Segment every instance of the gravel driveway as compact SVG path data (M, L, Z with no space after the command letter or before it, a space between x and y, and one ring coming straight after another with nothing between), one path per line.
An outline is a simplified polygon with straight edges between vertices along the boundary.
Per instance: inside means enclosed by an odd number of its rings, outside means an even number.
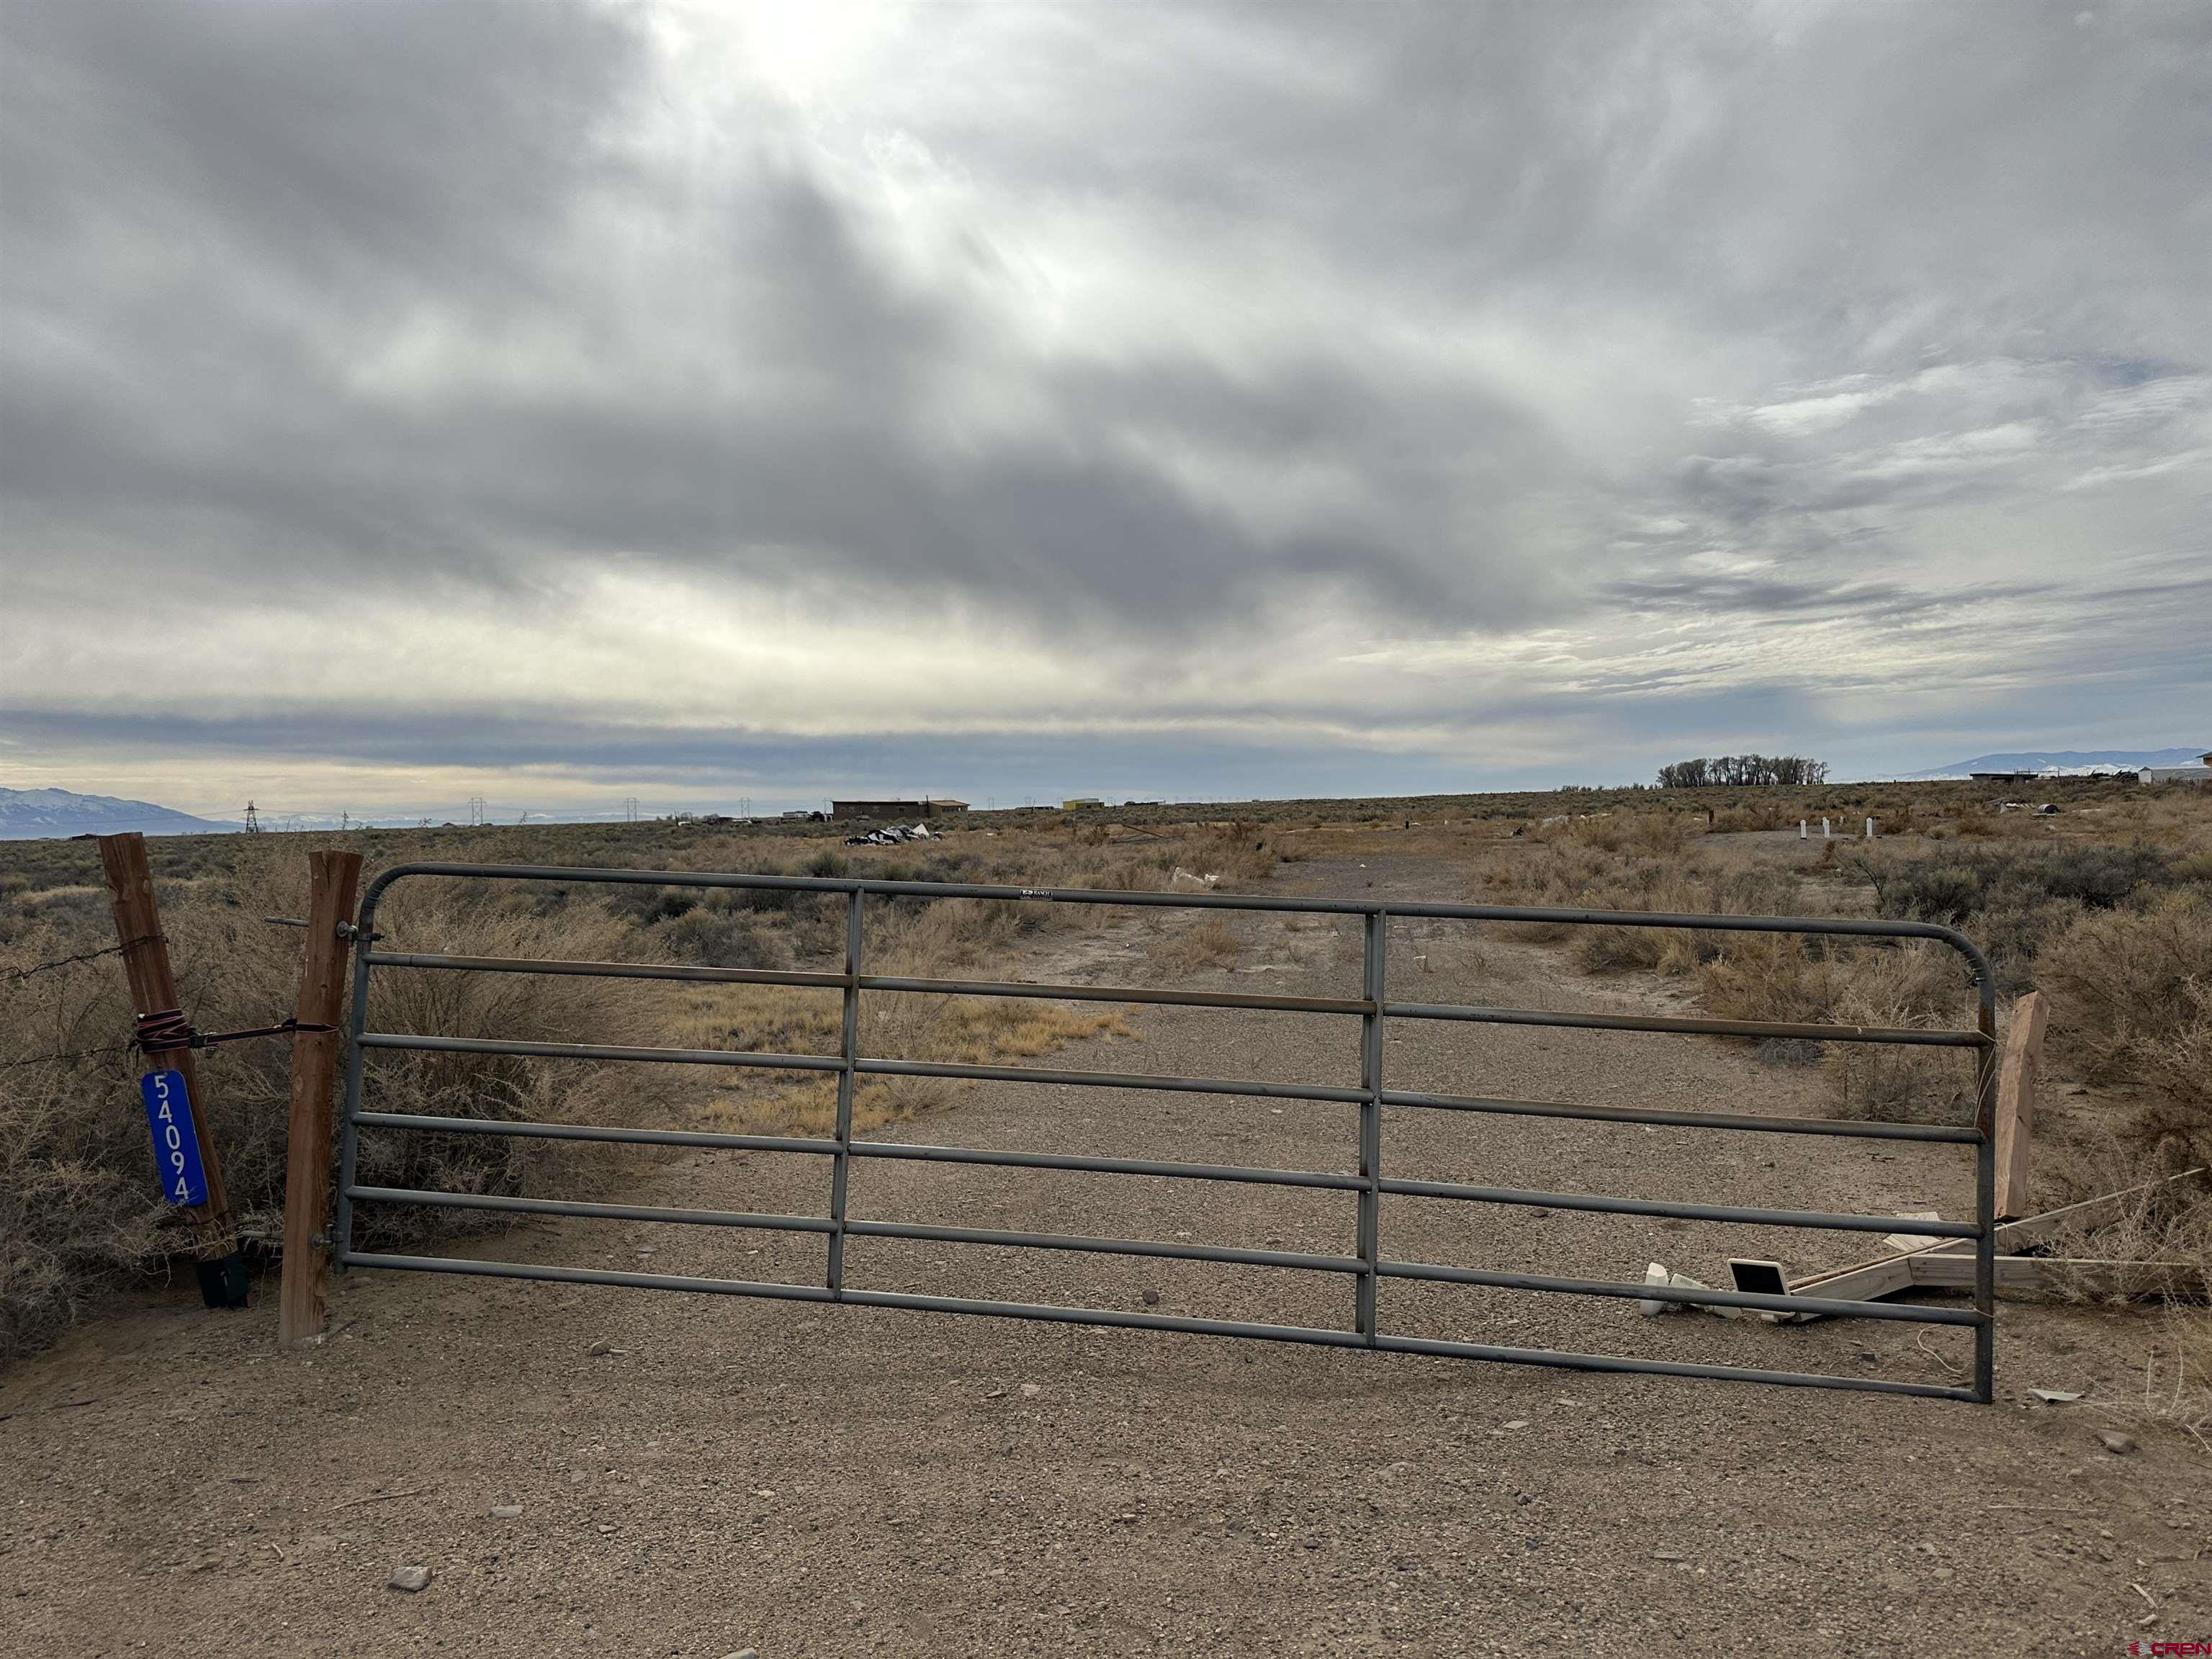
M2116 1455L2098 1440L2139 1388L2157 1316L2004 1304L1996 1407L869 1310L420 1275L356 1273L340 1283L329 1346L301 1358L275 1354L273 1284L244 1316L214 1318L173 1294L82 1330L0 1386L0 1620L21 1653L729 1655L1130 1653L1500 1654L1570 1645L1600 1654L2116 1654L2130 1638L2212 1638L2203 1459L2189 1442L2138 1427L2139 1450ZM1971 1171L1964 1149L1394 1111L1384 1139L1391 1174L1741 1204L1966 1214ZM866 1164L854 1173L855 1215L1348 1252L1351 1195L1022 1170ZM1965 1332L1869 1322L1783 1328L1528 1293L1386 1285L1389 1328L1494 1341L1950 1382L1967 1362ZM884 1132L911 1139L1324 1169L1352 1166L1353 1107L1022 1085L979 1085L951 1110ZM1716 1041L1423 1024L1389 1043L1393 1085L1811 1113L1811 1076ZM854 1284L1314 1324L1349 1323L1352 1281L1331 1275L882 1241L853 1242ZM1729 1255L1777 1255L1796 1268L1869 1253L1850 1237L1390 1199L1383 1248L1402 1258L1632 1279L1653 1259L1714 1280ZM1356 1020L1146 1007L1129 1017L1140 1041L1070 1051L1069 1066L1355 1081ZM1405 925L1393 945L1394 992L1628 1010L1674 1006L1657 982L1573 976L1549 948ZM485 1240L478 1255L801 1281L820 1275L821 1242L622 1223L558 1222ZM819 1212L827 1191L818 1159L714 1153L637 1166L641 1202ZM1243 917L1240 961L1196 982L1352 994L1358 973L1352 935L1334 922ZM1284 890L1457 897L1449 866L1382 860L1288 868ZM1026 965L1109 981L1147 970L1140 924ZM2030 1384L2084 1390L2076 1406L2029 1403ZM430 1570L419 1594L386 1588L403 1563Z

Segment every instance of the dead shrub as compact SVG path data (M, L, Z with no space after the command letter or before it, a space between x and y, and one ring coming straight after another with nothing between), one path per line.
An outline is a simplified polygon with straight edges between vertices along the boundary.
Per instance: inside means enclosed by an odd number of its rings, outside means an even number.
M1801 937L1783 933L1747 933L1723 935L1717 955L1698 971L1699 999L1705 1007L1720 1018L1789 1024L1831 1023L1845 989L1835 957L1811 953Z
M1224 918L1211 915L1172 933L1150 952L1152 961L1172 970L1188 972L1206 968L1224 968L1233 965L1242 952L1242 941L1233 927Z
M2149 1145L2178 1137L2191 1163L2212 1164L2212 899L2197 889L2167 894L2147 908L2083 915L2038 957L2038 976L2053 996L2053 1033L2092 1081L2148 1091L2131 1135Z
M0 1358L41 1344L111 1285L160 1269L185 1236L156 1191L137 1085L140 1061L129 1051L52 1062L41 1056L113 1045L132 1029L122 975L104 963L21 981L1 990L0 1086ZM204 1030L265 1024L289 1012L297 984L298 933L261 924L261 915L304 914L303 861L244 853L236 871L163 888L164 923L185 1007ZM373 982L373 1019L379 1028L441 1035L532 1036L628 1031L624 993L605 981L529 975L392 971ZM247 1233L274 1234L282 1213L289 1045L266 1039L202 1056L204 1133L219 1149L232 1206ZM390 1051L372 1064L375 1103L382 1109L458 1116L548 1116L618 1098L550 1062ZM544 916L493 905L484 894L446 884L397 890L379 925L406 948L570 957L619 955L623 924L594 906ZM524 1182L528 1144L483 1136L365 1134L359 1175L365 1184L513 1192ZM365 1245L391 1247L465 1223L465 1212L362 1206L358 1236ZM7 948L7 962L27 964L108 943L106 916L64 934L44 928Z
M1852 862L1876 890L1878 913L1886 917L1932 922L1963 929L1984 949L2006 992L2019 992L2033 982L2032 965L2039 951L2085 913L2112 909L2173 881L2172 855L2148 845L2028 843L1984 848L1947 848L1928 854L1861 854Z

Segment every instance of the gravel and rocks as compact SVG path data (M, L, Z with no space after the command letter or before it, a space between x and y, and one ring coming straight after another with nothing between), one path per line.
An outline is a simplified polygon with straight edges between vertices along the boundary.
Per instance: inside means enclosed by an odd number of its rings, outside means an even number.
M2212 1631L2212 1569L2202 1557L2202 1453L2140 1424L2119 1455L2087 1448L2081 1413L2136 1392L2151 1322L2123 1310L2003 1305L1997 1407L1468 1362L1116 1329L473 1278L354 1273L335 1285L334 1339L307 1360L276 1352L273 1281L247 1314L216 1316L172 1293L84 1328L0 1384L0 1598L12 1650L73 1659L164 1645L230 1656L655 1653L678 1659L1064 1652L1306 1656L1512 1653L1562 1647L1629 1655L2112 1654L2154 1617L2172 1632ZM1971 1174L1961 1149L1392 1110L1384 1169L1489 1184L1801 1207L1965 1213ZM854 1214L1031 1231L1244 1243L1326 1255L1350 1248L1350 1194L901 1162L855 1170ZM1637 1316L1633 1303L1393 1283L1382 1297L1388 1328L1498 1343L1954 1382L1966 1358L1962 1331ZM1416 1090L1816 1113L1816 1079L1711 1039L1393 1024L1389 1075ZM1329 1170L1352 1167L1352 1107L994 1084L882 1133L909 1139ZM847 1272L857 1285L1345 1327L1352 1284L1338 1274L854 1238ZM1650 1260L1721 1283L1730 1255L1815 1267L1865 1253L1849 1237L1391 1199L1382 1231L1392 1257L1637 1281ZM1073 1066L1336 1082L1358 1076L1357 1020L1148 1007L1127 1016L1137 1038L1083 1048ZM1389 967L1407 998L1642 1010L1682 1006L1658 981L1581 978L1548 946L1407 925ZM484 1236L458 1253L596 1266L651 1248L665 1272L819 1282L822 1239L574 1220ZM819 1213L828 1188L818 1158L689 1152L624 1164L621 1201ZM1240 918L1241 960L1197 983L1348 995L1358 970L1343 929L1298 917ZM1279 890L1458 896L1465 875L1447 864L1369 857L1365 866L1290 866ZM1146 970L1150 923L1070 942L1045 939L1019 972L1117 981ZM389 1593L384 1567L401 1553L438 1565L435 1595ZM2029 1383L2085 1396L2057 1410L2027 1397Z

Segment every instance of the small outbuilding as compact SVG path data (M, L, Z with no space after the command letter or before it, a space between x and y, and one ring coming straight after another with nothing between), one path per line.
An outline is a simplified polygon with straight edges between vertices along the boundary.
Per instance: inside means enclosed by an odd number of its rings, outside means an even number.
M831 817L836 820L857 819L890 821L923 820L969 811L969 803L957 799L925 798L918 800L832 800Z
M2145 783L2184 782L2199 784L2212 782L2212 751L2201 756L2197 764L2172 767L2151 767L2142 769L2138 774L2139 781Z

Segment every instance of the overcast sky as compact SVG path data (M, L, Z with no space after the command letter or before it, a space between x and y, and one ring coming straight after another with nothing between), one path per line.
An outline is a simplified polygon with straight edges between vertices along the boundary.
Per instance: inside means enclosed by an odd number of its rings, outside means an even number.
M1635 779L1680 756L1756 747L1825 755L1843 775L1884 775L2002 748L2212 744L2212 16L2206 4L1060 6L0 2L0 784L137 795L201 812L504 809L802 804L836 791L1022 797L1376 793Z

